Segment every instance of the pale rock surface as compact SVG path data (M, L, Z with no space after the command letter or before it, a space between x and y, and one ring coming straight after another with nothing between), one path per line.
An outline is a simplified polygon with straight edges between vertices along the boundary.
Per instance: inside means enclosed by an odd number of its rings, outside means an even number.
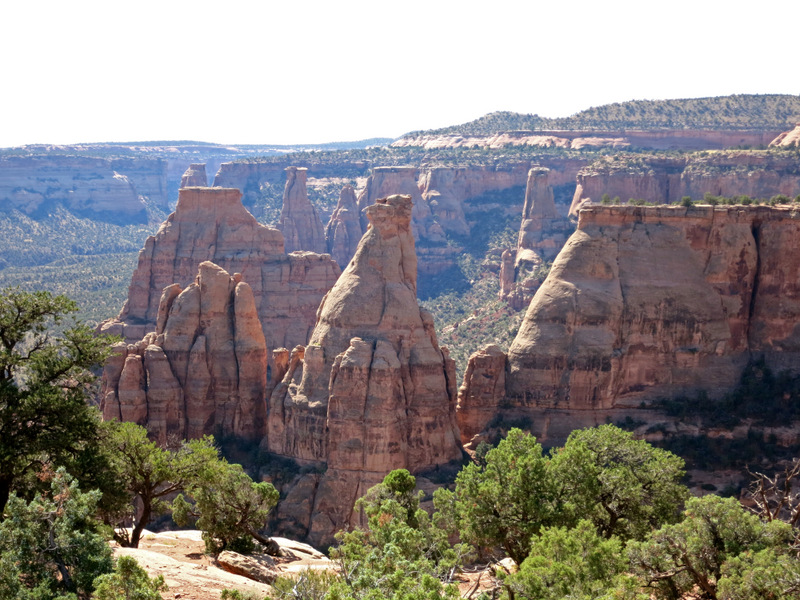
M307 190L307 168L287 167L282 209L278 225L278 229L283 233L287 252L300 251L307 251L321 253L327 252L327 247L323 225L314 207L308 199Z
M231 551L225 550L218 555L216 560L218 565L225 571L251 579L258 582L269 584L273 583L280 574L274 561L269 557L265 555L253 556L247 556Z
M349 184L342 188L337 205L326 227L325 234L328 252L341 268L345 269L354 255L363 233L361 226L355 191Z
M785 147L800 146L800 122L794 129L782 133L769 144L771 146Z
M316 312L322 298L339 276L341 270L328 255L308 252L284 253L283 237L280 231L260 224L243 206L239 190L223 188L185 188L180 190L177 208L161 226L155 236L149 237L139 255L138 265L132 277L127 300L119 316L101 324L101 331L123 336L127 342L136 342L157 328L162 300L168 304L175 299L162 298L164 289L175 284L178 289L187 288L194 280L201 262L210 261L229 273L241 273L242 277L251 287L256 308L268 348L289 347L306 343L316 320ZM198 357L201 350L199 346L194 356Z
M302 357L296 349L282 383L275 389L270 400L269 451L277 454L327 466L317 485L307 533L311 543L329 542L333 533L352 522L352 503L393 469L406 468L415 473L459 460L462 456L455 416L456 392L454 364L447 351L438 347L432 316L418 306L416 295L417 260L410 224L413 206L410 196L390 196L365 209L370 225L359 245L355 257L320 306L318 322Z
M135 422L148 428L151 434L162 443L170 439L197 438L209 433L238 436L259 441L266 433L266 401L267 349L252 290L239 274L231 275L214 263L202 262L196 280L182 291L176 286L165 287L156 331L146 335L140 343L117 347L103 374L102 410L104 418ZM124 364L120 373L119 363L124 354Z
M205 163L192 163L183 174L181 179L180 188L191 187L208 187L208 182Z

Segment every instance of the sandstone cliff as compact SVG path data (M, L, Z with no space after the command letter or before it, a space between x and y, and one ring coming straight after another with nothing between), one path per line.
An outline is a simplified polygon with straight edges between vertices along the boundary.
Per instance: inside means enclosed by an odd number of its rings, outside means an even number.
M165 287L175 284L183 288L194 281L200 262L211 261L230 273L241 273L243 278L251 287L268 348L305 344L315 322L317 308L322 298L335 282L341 270L329 256L305 252L285 254L282 234L278 230L261 225L243 207L239 190L220 188L185 188L180 190L177 208L161 226L155 236L149 237L139 255L138 265L132 277L127 301L118 317L102 324L101 330L122 336L132 344L156 328L162 294Z
M326 227L325 234L328 251L341 268L345 269L347 265L354 255L363 233L360 222L360 217L355 192L351 185L347 185L342 188L337 205Z
M162 443L168 440L197 438L210 433L219 436L233 435L259 441L265 434L266 417L267 349L252 290L238 273L233 276L212 262L202 262L194 283L182 290L178 285L166 286L161 298L156 329L134 344L119 343L104 370L102 411L104 418L135 422L146 427Z
M181 178L180 188L191 187L208 187L208 182L206 172L206 167L205 163L192 163L183 174Z
M774 131L670 130L648 130L592 131L543 130L539 131L515 131L501 132L483 136L466 136L458 134L432 135L425 134L414 137L404 137L391 144L396 147L421 147L427 149L474 147L498 149L507 146L522 146L572 149L595 148L623 148L634 147L661 150L677 149L696 150L731 148L741 146L762 146L768 144L780 132Z
M524 264L539 264L544 260L553 260L563 246L573 229L569 219L559 214L554 201L553 189L549 182L550 169L540 167L529 170L522 219L519 235L515 265L518 269Z
M770 146L785 147L800 146L800 122L794 129L782 133L769 144Z
M287 167L282 209L278 225L278 229L283 233L287 252L300 251L308 251L322 253L327 251L323 225L314 207L309 201L307 191L307 168Z
M392 469L407 468L415 473L460 459L461 451L455 419L455 367L446 350L438 346L432 316L419 307L416 297L417 261L411 227L413 203L409 196L392 196L366 208L370 225L347 269L321 304L317 324L307 347L293 352L282 383L271 394L267 443L270 451L277 455L326 464L325 474L314 483L298 482L294 488L307 491L315 489L314 500L301 517L291 503L285 503L281 519L307 520L297 525L315 542L330 540L332 533L351 522L353 502Z
M582 169L577 176L577 185L570 212L575 215L580 205L588 199L597 204L605 193L612 198L616 196L625 202L632 198L658 203L676 203L686 196L699 201L706 193L727 197L746 195L752 198L768 198L780 194L793 198L800 193L800 175L797 171L797 158L788 154L758 151L733 151L724 153L696 154L683 157L653 156L627 156L604 158Z
M532 417L538 433L558 412L576 427L576 413L599 414L614 409L635 407L659 397L673 397L705 391L713 398L733 389L748 359L763 356L771 369L800 371L800 336L795 325L800 317L800 261L794 241L800 233L800 214L795 209L759 207L591 207L581 210L578 228L554 263L547 280L536 293L517 336L508 353L503 404L507 410ZM467 396L489 395L498 402L495 385L472 380L465 382ZM480 415L459 415L460 422L480 422Z
M167 209L167 162L159 159L129 158L111 159L55 155L35 155L31 156L0 156L0 199L6 207L16 209L31 215L53 203L61 203L69 210L82 216L122 223L146 223L148 219L147 207L149 203L160 209Z

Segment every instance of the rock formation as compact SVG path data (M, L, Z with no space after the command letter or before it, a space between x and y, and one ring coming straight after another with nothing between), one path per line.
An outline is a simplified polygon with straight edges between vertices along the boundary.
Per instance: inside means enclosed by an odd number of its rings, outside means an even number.
M206 172L205 163L193 163L185 171L181 179L180 188L191 187L208 187L208 182Z
M768 198L780 194L793 198L800 193L800 176L797 172L797 157L759 151L733 151L724 153L696 154L679 157L653 155L633 158L629 156L604 158L584 168L578 173L576 190L569 213L575 215L581 204L588 200L598 204L605 193L611 198L619 197L623 203L632 198L657 203L676 203L686 196L700 201L706 193L727 197L746 195L752 198Z
M358 206L362 214L362 226L366 227L366 217L363 210L372 205L379 199L392 195L407 195L411 197L413 202L412 223L412 232L417 240L425 240L437 242L444 242L446 238L443 229L434 219L429 205L422 197L417 181L418 171L417 167L403 166L394 167L377 167L373 168L365 188L358 198Z
M500 132L484 136L465 136L458 134L426 134L404 137L391 144L396 147L419 147L430 150L442 148L467 148L476 147L498 149L507 146L520 146L573 149L594 148L627 148L632 147L659 150L681 149L694 150L722 149L743 146L765 146L780 132L759 130L749 131L733 131L680 129L674 130L633 131L582 131L552 130Z
M458 429L455 423L455 365L445 349L438 346L432 316L418 306L416 295L417 258L411 229L412 199L408 196L391 196L365 209L370 224L352 261L320 306L318 321L307 347L294 350L282 383L274 391L270 400L268 447L273 454L323 463L327 469L317 484L312 510L306 512L307 532L313 543L330 539L333 532L351 522L353 502L392 469L405 468L417 472L461 459ZM301 490L310 483L297 483Z
M314 207L308 199L306 182L307 176L307 168L287 167L282 209L278 226L284 237L287 252L300 251L307 251L321 253L327 252L324 229L321 221Z
M354 255L363 233L360 222L360 218L354 189L349 185L345 185L341 191L337 205L325 230L325 235L328 251L341 268L345 269L347 265Z
M233 276L212 262L202 262L194 283L182 290L178 285L166 286L161 298L156 329L136 344L119 343L104 372L102 412L104 418L135 422L147 427L158 440L197 438L207 434L232 435L258 441L265 435L266 415L265 397L267 369L267 347L257 312L253 291L238 273Z
M29 156L0 156L0 201L5 206L31 215L56 203L79 215L123 224L134 223L146 223L148 219L147 209L148 203L164 210L167 206L167 162L161 159L125 158L114 159L53 155L46 154Z
M762 356L773 370L800 371L800 337L796 325L800 317L800 258L793 242L800 233L800 214L796 209L760 207L612 207L590 206L581 210L578 228L554 263L548 277L531 302L524 321L508 353L502 409L530 416L539 435L561 415L561 432L578 425L579 414L602 415L604 411L635 408L654 399L707 392L714 399L735 386L748 359ZM500 402L498 384L472 375L465 383L464 397L490 397L489 406ZM480 424L483 417L467 404L458 421ZM467 373L474 373L481 365L475 356Z
M800 146L800 122L794 129L782 133L769 144L770 146L785 147Z
M567 218L559 215L555 205L552 187L548 182L549 168L535 167L529 171L516 258L514 267L519 268L524 264L533 265L539 264L544 260L552 260L559 252L574 229Z
M283 235L278 230L261 225L242 207L240 190L220 188L185 188L180 191L177 208L154 236L149 237L139 255L139 263L132 276L128 298L119 316L102 324L101 331L122 335L129 344L140 340L148 333L156 330L163 289L176 283L182 290L194 280L200 263L210 261L230 273L241 273L243 278L251 287L268 348L289 347L306 343L315 321L317 309L322 298L339 277L340 269L329 256L305 252L284 254Z

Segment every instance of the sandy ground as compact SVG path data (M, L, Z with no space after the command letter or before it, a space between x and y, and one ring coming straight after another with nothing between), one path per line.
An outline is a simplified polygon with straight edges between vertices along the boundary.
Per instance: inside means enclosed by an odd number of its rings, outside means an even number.
M116 556L132 556L152 576L162 574L170 589L162 594L164 600L218 600L224 588L239 590L243 592L253 592L262 598L271 592L271 586L229 573L216 566L214 560L204 554L204 544L199 531L190 530L158 533L145 533L137 549L115 547L114 551ZM326 559L314 558L296 552L294 559L276 558L279 568L289 576L306 568L332 568L332 563Z

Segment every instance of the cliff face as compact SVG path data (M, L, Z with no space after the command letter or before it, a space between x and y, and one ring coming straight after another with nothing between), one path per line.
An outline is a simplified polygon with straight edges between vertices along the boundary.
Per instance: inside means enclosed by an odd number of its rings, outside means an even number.
M589 133L585 131L543 130L539 131L512 131L483 136L463 136L458 134L442 135L425 135L400 139L391 145L398 147L416 146L428 149L470 147L501 148L505 146L523 146L572 149L593 148L620 148L635 147L662 150L677 149L698 150L731 148L741 146L762 146L771 142L780 132L764 131L666 130L644 131L625 130L617 131L596 131Z
M686 196L698 201L707 193L717 196L731 197L745 194L753 198L769 198L780 193L792 198L800 192L800 174L797 167L797 158L792 156L743 151L702 156L692 155L687 158L645 157L629 168L621 161L588 165L577 174L577 186L570 213L576 214L580 204L588 199L597 204L605 193L612 197L618 196L625 203L631 198L660 203L674 203Z
M68 156L44 155L19 157L12 156L0 157L0 200L8 207L17 209L29 215L51 203L62 203L69 211L94 218L123 223L142 223L148 220L146 208L148 202L161 209L167 209L167 162L159 159L129 158L109 159Z
M286 172L286 180L283 198L283 204L279 222L278 229L283 233L287 252L300 251L308 251L320 253L328 252L322 223L314 207L309 201L307 191L307 168L287 167Z
M412 200L407 196L391 196L365 209L371 224L346 270L320 306L318 321L307 348L293 351L284 379L271 396L267 442L270 451L278 455L326 463L327 469L318 484L306 531L315 544L331 538L333 532L351 522L352 502L394 468L409 468L413 473L460 459L461 452L455 418L455 366L445 349L438 348L432 316L418 307L416 296L417 261L411 228Z
M772 369L799 371L800 333L795 325L800 317L800 258L792 241L800 232L800 214L794 209L758 207L591 207L581 210L578 228L555 261L549 275L533 299L516 338L508 353L504 390L498 392L497 377L465 379L463 395L490 399L482 401L521 414L532 416L540 436L557 408L567 412L574 428L576 411L599 415L612 409L637 407L644 401L705 391L713 398L733 388L749 358L763 356ZM469 402L459 420L469 435L488 420ZM468 375L480 366L471 360Z
M208 182L206 172L205 163L192 163L183 174L181 178L180 188L191 187L208 187Z
M180 190L177 208L161 226L155 236L149 237L139 255L139 263L132 277L127 301L118 317L103 324L101 330L123 336L128 342L135 342L156 328L158 313L163 289L176 283L183 289L193 281L200 263L210 261L230 273L240 273L252 288L258 313L269 349L305 343L314 324L317 309L322 298L335 282L340 272L338 265L327 256L306 252L284 254L283 235L278 230L261 225L243 207L239 190L219 188L185 188Z
M162 443L170 439L197 438L207 434L240 436L252 440L260 440L265 435L266 415L265 399L267 367L267 347L256 309L253 291L238 273L233 276L213 263L202 262L194 283L183 290L177 284L165 288L161 298L156 330L134 344L119 343L104 371L102 412L104 418L135 422L146 427Z
M581 211L578 230L569 241L530 306L518 335L510 349L506 391L508 399L525 406L588 409L638 404L641 400L707 390L714 396L732 388L750 355L764 355L775 368L796 368L800 339L794 325L800 315L800 262L789 241L800 232L800 215L790 209L754 208L662 208L594 207Z
M350 185L345 185L341 191L337 205L326 227L325 234L328 251L341 268L345 269L347 265L354 255L363 233L361 226L355 191Z

